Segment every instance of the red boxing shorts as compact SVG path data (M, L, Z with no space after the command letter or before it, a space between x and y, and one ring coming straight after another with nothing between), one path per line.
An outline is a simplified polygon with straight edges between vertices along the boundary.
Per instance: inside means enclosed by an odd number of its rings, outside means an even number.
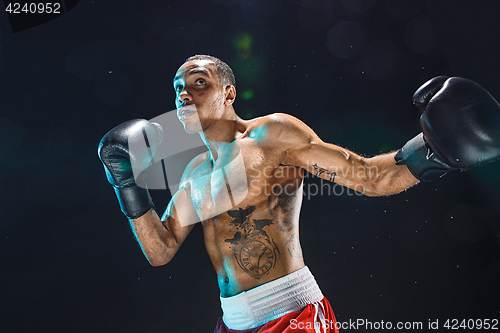
M322 294L307 266L297 271L278 279L228 298L221 298L221 303L224 315L218 321L214 333L299 333L303 332L320 333L338 332L333 311L328 301Z

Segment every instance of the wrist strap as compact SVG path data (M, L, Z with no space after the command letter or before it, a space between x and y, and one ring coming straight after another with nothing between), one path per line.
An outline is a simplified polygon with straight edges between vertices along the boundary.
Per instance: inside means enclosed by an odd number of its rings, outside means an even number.
M397 165L406 165L413 176L421 181L426 182L442 177L448 172L455 169L444 163L430 147L425 140L423 133L421 133L410 140L398 151L394 157Z
M148 190L140 187L136 185L132 185L134 186L118 188L120 187L114 187L115 191L117 197L122 211L128 219L133 219L137 218L148 212L150 209L155 208L151 198Z

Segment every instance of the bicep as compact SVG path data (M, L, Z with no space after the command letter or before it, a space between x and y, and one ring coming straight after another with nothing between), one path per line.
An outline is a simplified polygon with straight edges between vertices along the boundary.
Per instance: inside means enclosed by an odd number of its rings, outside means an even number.
M281 118L281 122L274 122L279 129L278 141L281 148L285 150L281 164L294 166L302 168L311 173L326 180L333 181L341 185L353 188L359 184L364 184L370 177L369 171L366 167L366 159L359 155L339 146L323 142L311 128L297 118L287 115L278 114L275 116Z

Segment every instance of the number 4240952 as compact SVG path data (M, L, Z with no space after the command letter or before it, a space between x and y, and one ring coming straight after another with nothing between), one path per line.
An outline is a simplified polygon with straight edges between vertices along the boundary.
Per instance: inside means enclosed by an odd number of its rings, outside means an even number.
M6 12L13 14L19 14L23 13L28 14L28 13L33 14L39 13L40 14L44 13L47 14L61 14L61 3L27 3L23 4L17 3L9 3L6 7Z
M459 321L458 319L449 319L444 323L443 327L447 329L454 329L452 330L461 329L485 329L498 330L499 328L498 324L500 320L496 319L471 319Z

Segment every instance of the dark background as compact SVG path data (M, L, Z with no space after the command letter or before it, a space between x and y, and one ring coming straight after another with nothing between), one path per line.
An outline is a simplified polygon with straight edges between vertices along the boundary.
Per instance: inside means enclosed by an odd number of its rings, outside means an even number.
M193 54L212 54L227 62L236 73L238 97L234 108L243 119L278 112L290 113L310 125L321 138L367 156L398 149L418 132L418 114L411 101L412 93L427 80L440 74L472 78L500 99L499 68L500 4L493 0L470 1L330 0L282 1L277 0L137 1L82 1L65 15L45 24L12 34L5 14L0 14L0 217L0 332L212 332L221 311L216 277L204 248L201 225L197 225L170 264L153 269L143 256L122 213L97 156L97 143L109 129L133 117L150 119L174 108L173 75L184 59ZM301 217L301 238L306 263L331 303L339 322L362 319L378 322L417 321L440 320L440 332L446 319L499 318L500 306L500 181L499 162L466 173L453 172L436 182L421 184L393 197L368 198L342 194L305 197ZM170 198L167 191L154 191L155 204L162 211ZM318 179L307 178L306 185L318 184Z

